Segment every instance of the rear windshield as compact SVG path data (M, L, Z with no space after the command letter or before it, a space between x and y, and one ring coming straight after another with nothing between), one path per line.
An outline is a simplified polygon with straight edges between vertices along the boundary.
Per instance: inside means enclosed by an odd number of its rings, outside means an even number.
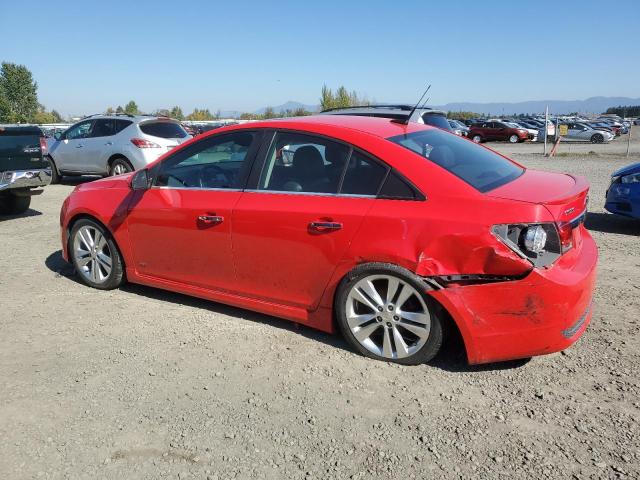
M432 114L426 113L428 114L423 114L422 118L424 123L428 125L434 126L451 132L451 126L445 116L438 114Z
M392 137L388 139L422 156L460 178L481 192L486 192L508 183L518 177L524 172L523 168L486 148L476 144L459 136L434 129L430 129Z
M164 138L185 138L188 134L182 127L180 124L173 122L160 121L156 122L146 122L139 125L142 132L148 135Z

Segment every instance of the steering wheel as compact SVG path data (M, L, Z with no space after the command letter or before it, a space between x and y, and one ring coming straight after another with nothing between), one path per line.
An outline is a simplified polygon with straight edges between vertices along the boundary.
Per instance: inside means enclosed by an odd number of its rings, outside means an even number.
M208 185L207 180L208 179L216 176L223 177L223 181L221 186L226 186L232 183L226 171L217 165L213 164L210 164L203 167L200 172L199 181L201 188L211 188L209 183Z

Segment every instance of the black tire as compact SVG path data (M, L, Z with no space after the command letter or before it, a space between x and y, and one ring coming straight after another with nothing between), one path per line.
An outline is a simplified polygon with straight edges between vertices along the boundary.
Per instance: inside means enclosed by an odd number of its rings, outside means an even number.
M428 295L422 292L428 287L421 279L409 271L394 264L380 263L369 263L360 265L348 273L338 286L335 297L334 308L337 324L343 336L353 349L367 357L383 361L407 365L418 365L428 362L438 354L443 342L443 323L444 313L441 306ZM395 277L405 282L417 290L421 295L428 309L431 321L429 334L426 342L416 353L404 358L387 358L372 352L363 346L355 337L348 324L346 311L349 292L356 283L366 277L373 275L383 275Z
M31 196L18 196L10 193L0 197L0 214L9 215L14 215L21 214L25 212L29 209L31 200Z
M595 144L599 143L603 143L604 139L603 135L599 134L593 134L591 138L591 143Z
M514 134L509 136L508 141L511 143L518 143L520 142L520 138L518 137L519 136Z
M48 156L46 157L50 165L51 171L52 172L51 177L51 184L59 184L61 180L61 176L58 170L52 157Z
M120 157L112 161L109 172L109 176L114 176L126 173L132 172L134 169L130 162L124 157ZM124 172L116 173L116 170L120 168L124 169Z
M483 139L481 135L474 134L471 138L474 143L478 143L478 144L483 142Z
M82 282L91 287L104 290L109 290L118 288L126 281L124 265L121 254L110 232L101 224L91 219L83 218L74 223L69 236L68 250L69 256L78 276ZM79 230L87 226L98 230L104 237L108 246L112 264L110 272L102 282L95 282L83 275L74 251L74 242Z

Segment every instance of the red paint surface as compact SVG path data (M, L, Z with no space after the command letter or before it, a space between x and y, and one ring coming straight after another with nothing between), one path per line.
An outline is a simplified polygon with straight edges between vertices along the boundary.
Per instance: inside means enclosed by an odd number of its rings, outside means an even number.
M260 122L221 129L198 137L178 148L222 132L246 128L286 128L333 137L356 146L383 160L410 179L426 196L425 202L314 195L297 195L244 191L218 191L153 188L144 192L133 192L129 186L131 174L80 185L65 202L61 214L61 235L65 259L70 223L83 214L99 220L112 232L125 261L128 280L279 316L330 332L334 329L332 314L335 289L344 275L361 262L390 262L423 276L474 274L519 276L521 280L479 285L455 286L429 293L450 313L462 334L470 362L479 363L548 353L567 347L580 336L587 323L569 340L560 333L580 318L591 301L597 258L596 246L582 224L572 232L574 247L549 268L537 270L494 237L490 226L505 223L566 222L583 212L589 185L581 178L530 170L511 183L484 194L427 160L384 138L429 127L414 124L402 125L384 120L362 117L321 116L294 120ZM319 233L309 229L310 221L341 222L342 230ZM203 214L222 216L224 221L215 225L202 225L196 218Z

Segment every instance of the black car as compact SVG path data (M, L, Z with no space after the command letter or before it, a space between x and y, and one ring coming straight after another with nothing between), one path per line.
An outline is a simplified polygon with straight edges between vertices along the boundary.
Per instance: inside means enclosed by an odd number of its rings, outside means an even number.
M379 105L359 106L328 109L321 112L321 114L336 115L345 115L364 116L388 118L402 121L422 123L440 128L440 129L452 132L453 130L449 123L445 112L424 107L418 108L414 110L414 106L403 104L399 105Z
M39 188L48 185L51 181L51 170L49 162L45 159L46 149L46 140L40 128L33 126L14 126L0 127L0 214L17 214L25 212L30 206L31 195L42 194L43 190Z

